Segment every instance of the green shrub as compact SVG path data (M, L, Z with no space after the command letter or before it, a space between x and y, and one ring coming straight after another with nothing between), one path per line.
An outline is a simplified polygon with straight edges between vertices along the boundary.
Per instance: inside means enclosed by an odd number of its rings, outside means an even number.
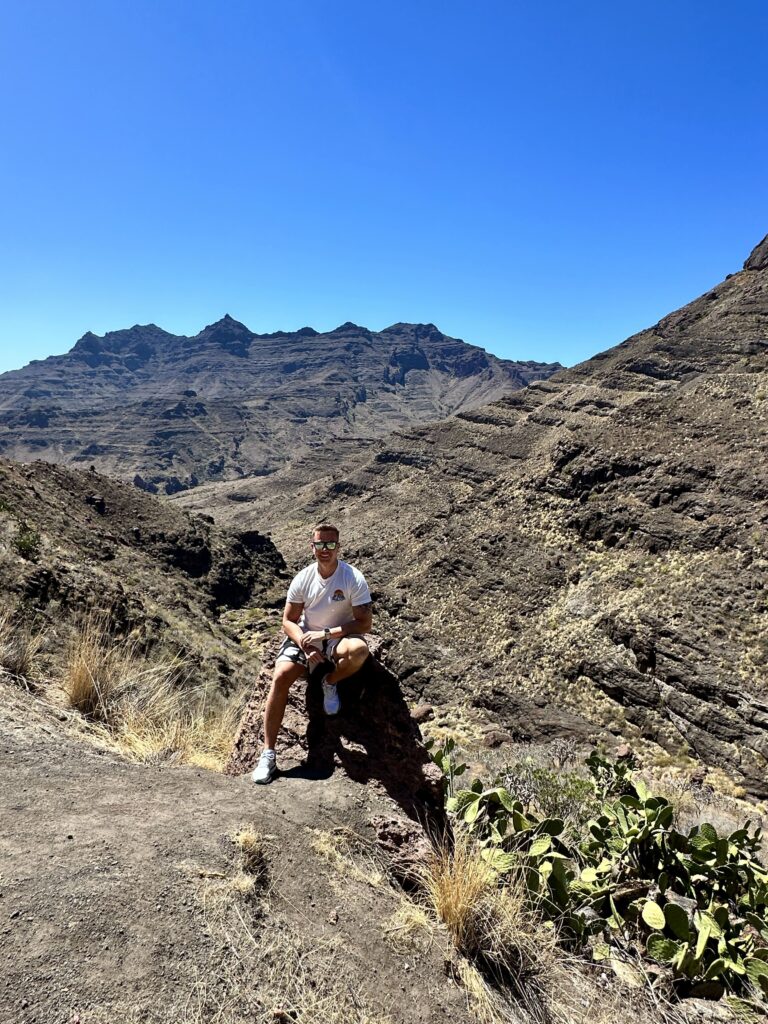
M13 545L19 555L30 561L35 561L39 555L41 547L41 537L38 531L32 529L26 526L22 525L13 540Z
M443 775L445 796L450 799L455 793L455 780L467 771L468 765L454 760L453 752L456 748L455 740L448 738L442 746L435 746L435 740L429 740L425 744L431 759L440 769Z
M587 761L596 813L573 835L567 835L563 816L545 813L560 802L550 790L557 785L553 774L521 776L544 781L522 799L504 784L484 788L479 780L448 798L447 808L481 844L485 861L501 876L523 877L533 907L558 925L561 941L576 947L590 943L595 960L609 958L611 949L642 950L648 958L667 967L680 993L758 995L768 999L768 873L758 859L761 831L746 826L722 837L711 824L701 824L684 833L673 826L674 808L668 800L653 795L634 773L631 758L614 764L594 753ZM502 775L512 787L520 772L510 771ZM564 792L574 783L565 775Z
M562 818L566 823L566 832L582 827L599 810L594 784L573 771L557 771L539 764L531 758L525 758L502 770L493 781L493 786L501 786L511 793L527 807L534 807L546 817Z

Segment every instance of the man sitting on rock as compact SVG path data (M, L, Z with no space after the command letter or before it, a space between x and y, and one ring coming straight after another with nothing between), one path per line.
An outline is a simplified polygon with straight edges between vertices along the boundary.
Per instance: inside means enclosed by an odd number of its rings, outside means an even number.
M339 702L336 684L359 670L368 657L369 651L363 635L372 629L371 597L365 578L359 570L339 559L339 530L334 526L324 522L313 529L311 543L314 561L295 576L289 587L282 625L286 637L278 653L264 716L265 748L251 778L258 784L268 784L277 772L275 749L277 737L283 719L291 685L308 671L316 670L322 679L324 711L329 715L338 714Z

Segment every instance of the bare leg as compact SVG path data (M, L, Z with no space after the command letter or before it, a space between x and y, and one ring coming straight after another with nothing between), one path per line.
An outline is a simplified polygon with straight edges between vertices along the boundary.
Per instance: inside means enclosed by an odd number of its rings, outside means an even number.
M264 715L264 725L265 747L269 749L274 749L283 719L291 685L305 672L304 666L285 661L278 663L275 667L272 683L267 700Z
M334 684L356 673L362 666L370 654L364 639L357 637L346 637L339 642L334 652L334 659L336 663L336 668L324 678L326 682Z

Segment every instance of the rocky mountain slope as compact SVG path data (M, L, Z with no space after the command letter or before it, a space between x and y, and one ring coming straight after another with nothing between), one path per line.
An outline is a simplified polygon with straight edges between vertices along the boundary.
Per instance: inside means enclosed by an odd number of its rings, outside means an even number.
M435 420L481 405L554 372L560 365L502 360L460 340L446 337L433 324L396 324L378 333L348 322L323 335L308 327L296 332L256 335L228 315L193 337L174 336L152 324L80 339L70 352L0 375L0 454L22 461L42 458L52 462L90 466L153 491L172 493L207 480L228 480L269 472L335 438L343 452L409 423Z
M376 589L377 620L412 698L469 705L491 717L501 731L514 738L566 735L596 741L624 737L650 755L685 764L693 757L717 767L761 797L768 796L768 237L755 248L742 270L651 328L575 368L438 425L410 428L340 463L334 452L317 453L265 479L205 488L178 497L186 504L213 512L222 523L259 524L296 565L306 556L306 526L327 516L341 524L348 557L362 567Z
M143 650L185 658L192 685L208 685L227 692L252 679L257 665L219 619L218 610L223 605L235 609L268 601L271 589L284 573L284 561L267 537L254 530L234 531L218 529L208 517L188 514L134 488L94 472L74 470L41 462L24 466L0 458L0 611L17 616L19 628L25 625L46 635L45 661L60 665L74 632L92 611L105 613L115 635L137 634Z

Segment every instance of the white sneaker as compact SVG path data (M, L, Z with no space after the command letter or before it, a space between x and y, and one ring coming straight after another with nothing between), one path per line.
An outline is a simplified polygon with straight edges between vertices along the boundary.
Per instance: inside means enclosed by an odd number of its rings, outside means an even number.
M340 702L336 685L325 682L322 683L323 694L323 705L325 713L330 716L335 715L339 712L340 706Z
M251 777L253 782L257 784L268 784L277 772L276 761L276 756L274 750L265 750L261 756L257 766L252 773Z

